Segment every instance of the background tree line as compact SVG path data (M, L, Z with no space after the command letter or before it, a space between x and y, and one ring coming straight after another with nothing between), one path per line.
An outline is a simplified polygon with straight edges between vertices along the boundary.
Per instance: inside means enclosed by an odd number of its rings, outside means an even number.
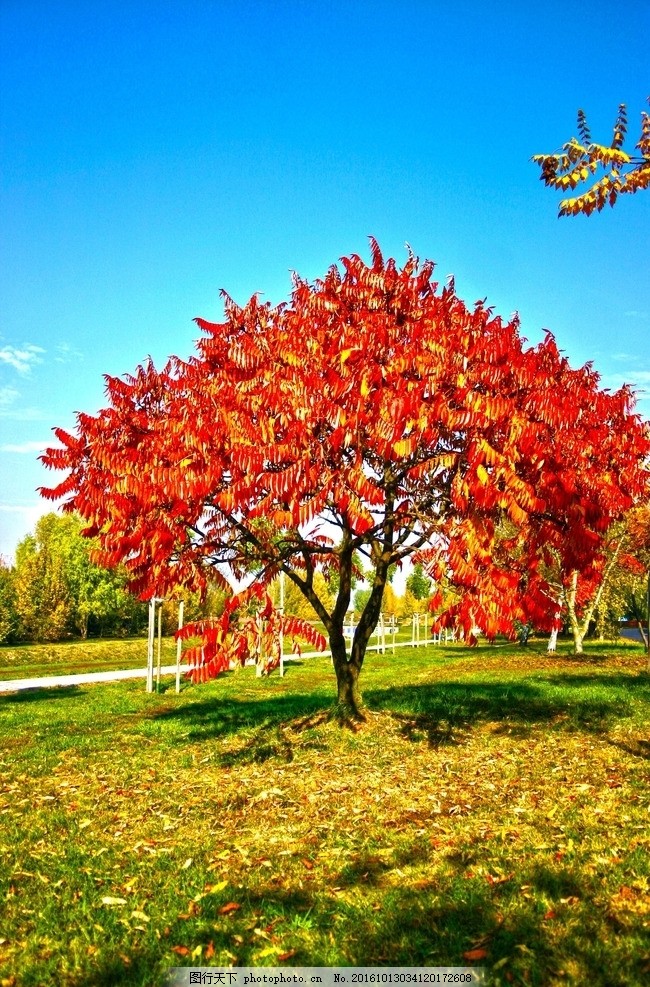
M149 606L128 591L126 570L122 567L108 569L92 562L94 539L81 536L86 523L76 514L61 515L51 512L39 519L33 534L28 535L18 544L14 566L0 559L0 644L56 641L71 637L128 636L146 633ZM414 613L426 612L432 585L419 564L407 579L405 593L401 595L388 583L384 595L385 616L407 619ZM185 619L189 621L222 614L225 592L215 586L209 589L206 599L201 601L197 595L185 594ZM292 583L287 581L285 588L284 613L309 620L318 619L313 608ZM163 609L164 632L172 633L177 627L177 607L171 599ZM360 613L371 590L359 581L354 600L356 611ZM316 576L320 592L334 594L337 587L326 585L325 576L319 572ZM272 590L275 605L279 606L279 585L277 580Z
M73 637L128 636L146 633L148 619L148 602L137 599L127 588L127 576L124 568L107 569L92 562L94 539L82 537L81 532L88 525L76 514L61 515L51 512L39 519L33 534L27 535L18 545L13 566L0 558L0 643L42 642L57 641ZM186 620L195 620L222 612L225 596L222 590L210 588L204 602L195 594L184 594ZM177 626L177 606L171 599L163 609L164 633L171 633Z
M91 562L92 540L81 537L81 530L87 525L75 513L63 516L50 513L39 519L33 534L27 535L18 545L13 567L4 562L0 566L0 643L55 641L70 637L126 635L139 633L147 623L147 605L137 600L126 588L126 575L122 569L108 570Z
M78 515L47 514L39 520L34 531L18 544L14 566L0 559L0 644L56 641L72 637L127 636L146 633L149 606L128 591L125 568L107 569L91 561L94 540L80 536L85 523ZM568 630L582 638L593 633L601 639L617 637L619 620L625 616L644 625L647 619L647 572L650 565L647 507L612 526L602 567L588 580L557 572L558 603ZM406 580L404 594L398 594L390 581L386 584L382 607L385 617L407 620L415 613L427 613L433 585L419 563ZM222 614L225 597L224 590L212 585L203 601L197 594L184 594L186 622ZM287 579L284 594L284 613L315 622L318 616L300 591ZM177 606L172 599L163 607L163 630L170 635L177 627ZM354 612L361 613L372 590L361 580L355 583ZM334 595L337 586L329 585L320 571L316 575L319 593ZM271 592L275 606L280 604L279 583L275 580ZM454 594L449 586L444 595Z

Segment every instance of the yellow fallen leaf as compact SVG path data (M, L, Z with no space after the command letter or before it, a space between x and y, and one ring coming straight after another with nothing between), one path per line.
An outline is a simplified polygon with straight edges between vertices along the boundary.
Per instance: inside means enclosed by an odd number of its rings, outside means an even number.
M104 905L111 906L115 906L124 905L127 903L125 899L117 897L108 896L104 896L101 900Z
M206 891L209 893L216 893L226 888L228 884L228 880L222 880L220 882L206 886Z
M204 891L196 896L193 900L197 902L208 896L208 895L218 893L226 888L228 884L228 880L224 880L215 884L207 884Z

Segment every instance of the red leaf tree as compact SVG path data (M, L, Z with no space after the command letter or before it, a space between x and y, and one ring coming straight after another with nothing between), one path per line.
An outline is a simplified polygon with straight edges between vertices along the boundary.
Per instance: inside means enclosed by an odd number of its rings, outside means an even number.
M203 587L211 568L266 586L281 570L302 591L324 624L332 651L341 713L361 716L358 680L370 636L378 620L389 567L411 555L424 562L430 575L449 578L462 590L459 601L440 621L462 627L469 638L476 626L490 636L511 630L516 619L549 627L558 604L543 574L545 552L559 553L566 570L586 568L599 551L607 525L644 493L647 478L643 465L650 446L627 389L606 394L590 366L573 371L550 335L536 347L524 348L516 318L505 322L480 302L470 310L455 293L453 281L440 290L432 278L434 264L409 255L403 268L384 258L373 239L371 265L352 254L312 284L295 275L290 301L275 307L254 297L242 308L225 295L225 322L197 321L204 334L188 362L174 357L159 371L150 362L125 379L107 378L108 407L94 416L80 414L75 436L56 430L62 448L48 450L43 462L68 474L61 484L42 493L81 513L99 540L104 564L126 563L136 591L146 597L180 586ZM348 650L343 632L357 554L372 564L372 590ZM325 603L316 592L314 576L320 569L337 589L333 605Z

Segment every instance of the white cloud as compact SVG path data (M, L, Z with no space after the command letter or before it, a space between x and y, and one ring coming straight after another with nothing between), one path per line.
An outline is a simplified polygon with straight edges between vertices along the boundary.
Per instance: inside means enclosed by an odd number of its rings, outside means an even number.
M34 531L38 519L46 513L56 510L56 504L46 504L42 502L22 505L18 504L0 503L0 557L10 560L14 557L16 547L20 540L29 533Z
M55 362L66 364L72 362L77 362L83 359L83 353L77 349L73 348L67 343L61 343L56 346L57 356L55 356Z
M29 454L42 451L51 445L52 439L40 441L31 440L16 444L11 443L0 445L0 453Z
M601 381L602 385L609 388L618 389L626 383L635 390L644 390L646 385L650 384L650 370L632 370L626 374L620 373L603 375Z
M0 387L0 406L5 408L14 403L14 402L20 395L16 389L10 386Z
M46 351L42 348L32 344L25 344L22 348L6 345L0 349L0 362L4 363L12 367L20 374L28 374L34 364L43 362L40 355Z
M47 419L48 416L41 410L37 408L31 407L13 409L9 408L3 408L0 401L0 418L15 421L41 421Z
M38 409L33 407L16 407L16 402L21 396L21 392L11 385L0 386L0 419L7 419L17 421L27 421L42 420L46 418L46 415Z

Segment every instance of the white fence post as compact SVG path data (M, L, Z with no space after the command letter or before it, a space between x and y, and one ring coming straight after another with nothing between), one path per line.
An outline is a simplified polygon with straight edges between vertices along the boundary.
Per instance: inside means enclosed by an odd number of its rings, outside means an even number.
M176 644L176 694L180 693L180 680L181 658L182 643L179 637ZM179 632L183 626L184 606L184 602L182 599L179 604L178 628Z
M259 615L256 620L258 638L257 643L256 670L256 677L261 677L263 669L264 648L263 641L263 623Z
M162 626L162 600L159 601L158 618L158 631L157 654L157 664L156 687L156 692L160 692L161 666L161 648Z
M153 692L153 661L154 649L153 645L155 633L155 597L149 600L147 655L147 666L146 691L149 693Z
M284 609L285 587L284 578L285 580L285 574L283 570L280 572L279 601L279 611L281 618L279 637L280 659L280 676L284 677L284 633L283 629Z

